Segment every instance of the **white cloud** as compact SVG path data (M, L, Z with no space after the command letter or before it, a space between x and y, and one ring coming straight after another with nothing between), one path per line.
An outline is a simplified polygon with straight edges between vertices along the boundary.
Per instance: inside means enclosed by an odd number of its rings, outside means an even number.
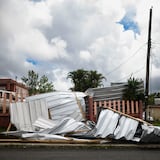
M86 61L90 61L92 57L89 51L80 51L80 57L81 59Z
M47 1L42 1L39 3L35 3L30 1L27 8L28 10L28 19L30 24L35 27L46 27L46 26L50 27L53 19L50 13L50 10L46 2Z
M147 41L148 28L149 12L150 7L153 5L152 34L152 41L153 46L152 51L155 57L153 57L153 69L155 70L153 77L159 76L160 65L159 64L159 53L160 31L159 33L160 21L159 15L160 5L158 0L143 0L139 1L135 0L126 0L120 1L114 0L110 1L102 0L97 1L95 0L60 0L58 1L48 0L36 2L29 0L2 0L0 4L0 57L1 61L0 66L0 71L1 75L8 76L18 75L20 77L24 75L28 69L33 69L42 74L48 73L47 74L53 82L56 89L65 89L70 88L71 85L66 78L68 72L81 68L92 70L96 70L104 75L108 79L107 83L113 81L117 81L121 79L126 80L130 74L139 78L145 78L145 67L146 59L147 47L145 44ZM136 40L132 31L124 31L123 26L117 23L117 22L121 20L130 8L134 8L136 13L134 20L137 22L140 29L140 35L136 35ZM37 66L26 61L27 57L39 62Z
M52 71L54 78L54 83L55 89L61 91L65 91L69 90L72 86L72 85L69 80L68 82L66 78L67 77L68 71L64 69L63 70L61 69L56 69Z

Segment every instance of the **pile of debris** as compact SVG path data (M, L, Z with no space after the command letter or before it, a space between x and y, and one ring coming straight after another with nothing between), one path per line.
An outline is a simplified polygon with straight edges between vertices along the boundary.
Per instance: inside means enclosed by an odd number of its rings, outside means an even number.
M125 114L112 109L111 108L103 109L100 113L97 123L92 122L85 119L85 103L84 98L86 95L81 92L54 92L50 93L44 94L28 97L25 102L19 102L10 104L11 123L17 128L17 131L10 131L4 134L17 136L24 139L47 140L45 139L73 141L76 140L101 139L102 141L107 139L114 140L122 140L138 142L153 143L160 143L160 127L154 126L142 120L129 116Z

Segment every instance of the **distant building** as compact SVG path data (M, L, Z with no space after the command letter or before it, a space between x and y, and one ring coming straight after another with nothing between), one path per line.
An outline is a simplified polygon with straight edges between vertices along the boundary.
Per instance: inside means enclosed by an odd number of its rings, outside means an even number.
M111 83L111 86L102 88L90 88L85 91L87 98L85 99L86 103L86 117L91 120L96 121L97 118L100 110L104 107L108 107L124 113L138 118L142 118L142 112L143 106L142 101L129 101L125 100L124 102L123 98L124 90L125 90L128 84L126 83ZM135 91L142 93L144 93L144 84L142 81L138 86L137 90Z
M23 84L16 81L12 79L8 79L0 78L0 127L8 127L8 126L10 122L10 116L9 109L10 103L20 101L24 101L25 99L28 95L28 88Z
M155 98L154 100L155 104L151 105L148 106L147 109L148 120L155 121L160 121L160 98Z
M87 89L85 93L89 96L93 97L94 101L107 100L121 100L123 99L124 89L126 89L127 85L127 83L123 82L125 83L111 83L111 86L102 88L91 88ZM144 93L144 85L143 80L138 86L137 92Z
M149 105L147 109L147 113L148 117L147 116L148 120L155 121L160 121L160 105Z
M1 78L0 81L0 90L10 91L12 92L16 92L18 94L18 98L19 97L23 96L24 98L28 96L28 88L23 84L16 81L12 79L5 79Z
M155 101L155 105L159 105L160 107L160 98L155 98L154 101Z

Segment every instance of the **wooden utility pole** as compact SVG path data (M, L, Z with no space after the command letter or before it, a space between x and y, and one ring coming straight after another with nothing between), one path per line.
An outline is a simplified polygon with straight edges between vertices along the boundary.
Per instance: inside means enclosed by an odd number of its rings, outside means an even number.
M149 18L149 22L148 37L148 42L147 55L146 70L146 78L145 93L145 120L147 120L147 111L148 101L148 97L149 93L148 95L149 91L149 79L150 65L150 57L151 43L151 31L152 17L152 8L151 6Z

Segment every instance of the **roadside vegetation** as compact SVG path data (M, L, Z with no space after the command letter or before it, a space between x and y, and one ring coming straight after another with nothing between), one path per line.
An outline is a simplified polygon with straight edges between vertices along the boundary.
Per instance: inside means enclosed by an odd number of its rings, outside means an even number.
M97 72L97 71L90 70L90 71L82 69L79 69L68 73L67 79L71 79L72 84L73 82L73 87L69 89L71 89L73 91L79 91L83 92L87 90L89 88L94 88L103 86L103 80L107 79L102 75L103 74Z
M21 79L29 89L29 94L30 96L33 95L41 93L44 93L54 91L54 86L52 82L49 82L48 77L45 75L44 75L40 77L39 78L39 74L32 70L30 70L29 69L28 74L27 76L23 76Z
M128 80L126 89L124 89L123 98L125 100L140 100L144 101L144 93L143 91L139 91L138 92L139 86L142 82L142 81L141 79L137 79L133 77L130 77Z
M160 121L156 121L152 122L153 125L156 126L160 126Z

